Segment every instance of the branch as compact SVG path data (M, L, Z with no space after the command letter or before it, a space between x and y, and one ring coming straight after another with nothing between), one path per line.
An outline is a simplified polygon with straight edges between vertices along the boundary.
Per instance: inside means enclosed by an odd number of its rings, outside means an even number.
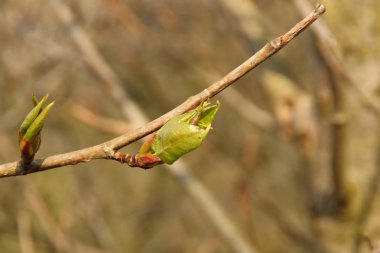
M325 22L322 21L317 24L311 28L311 31L315 37L317 42L318 49L326 65L335 76L337 79L346 81L357 93L356 93L363 104L371 110L376 116L380 116L380 108L376 100L373 99L352 76L352 75L347 69L345 61L341 55L339 51L338 44L337 40L328 26ZM292 0L302 15L306 15L310 11L312 7L310 1L302 0Z
M23 175L31 173L43 171L49 169L91 161L97 159L116 159L115 152L121 148L126 146L157 130L169 120L194 108L205 100L213 97L225 89L271 56L276 53L289 43L294 38L321 16L325 11L325 7L319 3L314 10L306 17L287 32L281 36L268 43L260 50L250 58L230 72L220 80L214 83L201 92L189 98L180 105L167 113L139 128L104 143L98 145L67 153L56 155L41 159L34 160L30 167L26 170L20 166L20 162L14 162L0 165L0 177Z
M78 48L83 58L86 59L86 66L99 78L100 82L105 90L119 105L123 114L131 125L143 125L148 122L148 118L134 101L129 96L124 88L120 79L112 68L107 63L99 52L90 38L79 24L76 23L74 16L69 7L60 0L54 0L54 9L63 26L67 27L67 33L71 38ZM166 165L163 166L180 184L184 188L195 203L204 213L210 222L214 224L218 232L225 238L227 243L238 253L252 253L258 251L245 240L233 224L228 216L207 188L196 176L192 174L188 166L181 160L170 166Z
M73 117L82 122L92 127L105 132L110 133L117 135L120 135L126 132L130 129L130 124L129 124L122 120L118 120L105 117L100 115L81 105L71 101L69 101L66 105Z

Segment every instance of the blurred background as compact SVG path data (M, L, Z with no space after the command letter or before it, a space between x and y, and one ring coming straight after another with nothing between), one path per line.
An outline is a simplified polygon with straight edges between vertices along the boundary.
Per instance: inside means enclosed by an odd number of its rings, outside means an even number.
M0 252L187 252L191 253L232 252L371 252L380 238L380 203L378 195L379 167L379 134L380 54L380 2L375 0L341 1L322 1L327 10L324 16L277 54L213 99L221 101L221 107L213 126L213 130L200 148L184 157L173 167L159 166L147 171L129 167L112 161L99 160L21 177L1 179L0 188ZM43 96L47 92L56 103L45 124L39 157L68 152L104 142L161 115L221 78L272 39L284 33L309 12L316 3L306 0L283 1L245 0L176 1L98 0L0 0L0 164L18 159L17 132L23 118L32 107L31 95ZM125 152L136 152L140 144L136 143L124 148Z

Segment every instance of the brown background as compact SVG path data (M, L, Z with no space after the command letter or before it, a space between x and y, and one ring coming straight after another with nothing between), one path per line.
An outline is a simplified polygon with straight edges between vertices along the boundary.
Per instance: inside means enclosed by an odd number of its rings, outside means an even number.
M369 100L377 102L379 93L380 19L380 2L375 0L353 1L322 1L328 10L322 19L331 35L322 34L319 41L309 28L284 49L217 97L221 106L211 133L201 148L182 158L197 178L211 191L217 202L250 245L260 252L355 252L363 235L367 235L373 243L380 239L379 201L377 187L379 170L378 117L368 106ZM75 23L65 24L58 14L63 10L52 0L1 0L0 5L0 163L17 160L17 132L22 119L31 107L31 94L41 95L48 93L56 102L45 125L39 157L71 151L103 142L126 131L129 126L117 101L102 78L91 67L92 58L86 58L72 36L79 27L120 80L122 87L150 118L154 119L220 78L246 59L267 42L285 32L303 17L296 2L306 1L223 0L151 1L95 0L65 1L75 18ZM9 252L234 252L230 243L223 238L199 205L188 196L181 183L160 166L146 172L110 161L95 161L17 178L0 179L0 252ZM118 121L115 126L83 111L81 105L99 116ZM337 41L332 52L323 47L332 41ZM133 144L124 150L135 153L139 144ZM330 57L340 59L338 65L329 64ZM369 245L363 244L360 252L369 252Z

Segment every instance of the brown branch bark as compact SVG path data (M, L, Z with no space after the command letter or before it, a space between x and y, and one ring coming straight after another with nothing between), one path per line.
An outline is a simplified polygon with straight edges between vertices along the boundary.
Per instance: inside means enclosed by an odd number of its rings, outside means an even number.
M234 69L220 80L212 84L206 89L199 93L190 97L180 105L167 113L139 128L104 143L91 147L63 154L55 155L40 159L36 159L27 170L21 166L19 161L0 165L0 177L23 175L31 173L43 171L49 169L78 164L78 163L87 162L97 159L115 159L115 152L121 148L157 130L169 120L194 108L205 100L213 97L225 89L285 46L294 38L321 16L325 11L325 7L319 3L314 10L306 17L298 23L287 32L279 37L269 42L260 50L250 58Z

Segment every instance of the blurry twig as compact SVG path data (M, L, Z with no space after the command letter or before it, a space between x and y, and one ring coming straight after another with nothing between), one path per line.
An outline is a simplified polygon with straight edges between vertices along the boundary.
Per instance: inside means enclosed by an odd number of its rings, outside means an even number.
M220 95L228 104L230 106L235 109L238 114L246 120L258 128L262 130L266 130L270 128L275 126L275 120L273 116L269 113L262 109L257 106L238 91L234 86L230 86L227 93L221 93ZM220 76L215 73L208 73L204 74L201 69L197 68L193 68L197 71L202 75L205 76L205 80L213 79L217 76Z
M368 235L364 235L361 239L362 240L364 239L366 241L371 253L380 253L380 245L378 243L374 243L374 242ZM354 251L357 252L359 251Z
M267 197L260 193L256 191L256 197L259 201L260 205L265 213L271 217L276 223L278 227L287 237L300 245L308 252L326 252L322 245L319 245L313 236L313 235L305 233L305 232L295 226L293 223L287 216L280 208L277 203L276 203Z
M317 40L317 44L320 52L324 60L331 71L338 77L342 78L353 88L357 91L363 103L367 106L378 116L380 116L380 108L378 104L374 99L363 90L359 84L355 81L351 75L351 73L347 70L345 62L340 53L338 47L337 41L327 25L323 20L319 20L315 25L311 27L311 30ZM292 0L302 15L307 14L313 8L309 0Z
M93 231L99 243L106 252L120 252L120 250L113 234L109 226L106 221L104 214L102 211L98 198L95 195L86 185L83 181L76 180L75 185L75 191L80 194L74 194L78 197L80 205L84 211L84 215L88 222L89 226Z
M231 106L245 119L252 124L264 130L268 129L275 126L275 120L271 114L259 108L254 104L246 98L238 91L233 87L231 87L228 92L228 94L222 94L222 96L229 104Z
M34 246L34 242L31 233L31 223L29 214L25 211L21 211L19 215L17 220L18 226L18 230L21 253L34 253L35 251Z
M144 24L143 23L128 6L124 1L118 0L106 0L102 2L104 2L110 10L114 12L116 17L121 20L123 24L124 24L131 34L133 34L136 38L141 39L145 38L144 37L148 32Z
M322 57L330 71L336 78L341 78L347 82L352 88L356 90L362 103L372 110L377 116L380 116L380 108L377 102L368 94L363 90L359 84L355 81L346 67L345 62L340 53L337 46L337 41L324 20L320 20L315 25L310 28L316 38L319 51ZM358 214L355 226L354 241L353 252L358 252L362 241L362 233L366 222L371 212L374 199L378 190L378 183L380 176L380 170L376 170L375 174L372 178L365 196L361 205L361 208ZM306 13L311 9L311 3L307 0L292 0L303 16ZM377 252L371 248L372 252ZM370 240L367 240L370 244Z
M316 39L318 50L327 68L331 84L331 92L333 96L334 116L332 128L331 166L333 185L333 196L336 202L336 212L343 212L349 203L347 191L346 168L345 160L346 138L345 132L346 126L344 93L341 78L358 91L363 101L375 112L380 115L380 110L374 102L353 80L350 74L346 69L344 61L341 56L338 49L336 40L326 24L323 20L319 20L311 29ZM294 0L294 3L302 15L310 9L312 4L307 0Z
M72 243L69 236L67 235L65 230L59 224L55 219L45 201L43 197L34 183L27 180L23 179L19 181L23 189L24 195L29 205L31 210L36 216L39 223L45 231L47 237L56 250L56 252L68 253L75 252L73 249L76 247L82 247L86 248L93 249L92 246L79 243ZM97 251L92 250L89 252L95 252ZM100 251L96 252L107 252L108 251ZM77 252L83 252L82 250Z
M103 131L119 135L126 133L130 129L130 125L124 121L108 118L101 116L81 105L70 101L67 103L67 107L70 111L73 116L79 120L89 125L90 126Z
M135 126L142 126L146 120L142 117L143 113L139 107L130 99L128 95L123 88L119 79L109 66L98 53L94 45L81 27L76 24L72 13L68 7L60 0L52 0L54 10L62 22L67 28L70 35L81 52L87 63L94 72L104 83L109 89L109 91L121 106L122 111L131 119L134 119Z
M262 39L265 30L262 25L260 21L261 21L260 11L257 7L254 1L248 0L221 0L217 2L219 2L223 5L226 10L234 16L238 21L240 28L250 39L258 41L258 40Z
M358 252L362 242L362 235L371 213L373 209L375 199L378 195L379 186L380 172L380 159L378 155L377 162L377 168L375 172L370 181L359 211L356 222L355 226L354 241L354 246L352 252L354 253ZM369 243L369 238L367 235L367 240Z
M58 252L62 252L67 253L72 252L71 244L69 240L62 229L57 225L54 219L50 213L50 211L39 192L38 191L36 186L27 180L23 180L22 183L23 188L25 197L34 213L36 215L39 222L45 231L47 236Z

